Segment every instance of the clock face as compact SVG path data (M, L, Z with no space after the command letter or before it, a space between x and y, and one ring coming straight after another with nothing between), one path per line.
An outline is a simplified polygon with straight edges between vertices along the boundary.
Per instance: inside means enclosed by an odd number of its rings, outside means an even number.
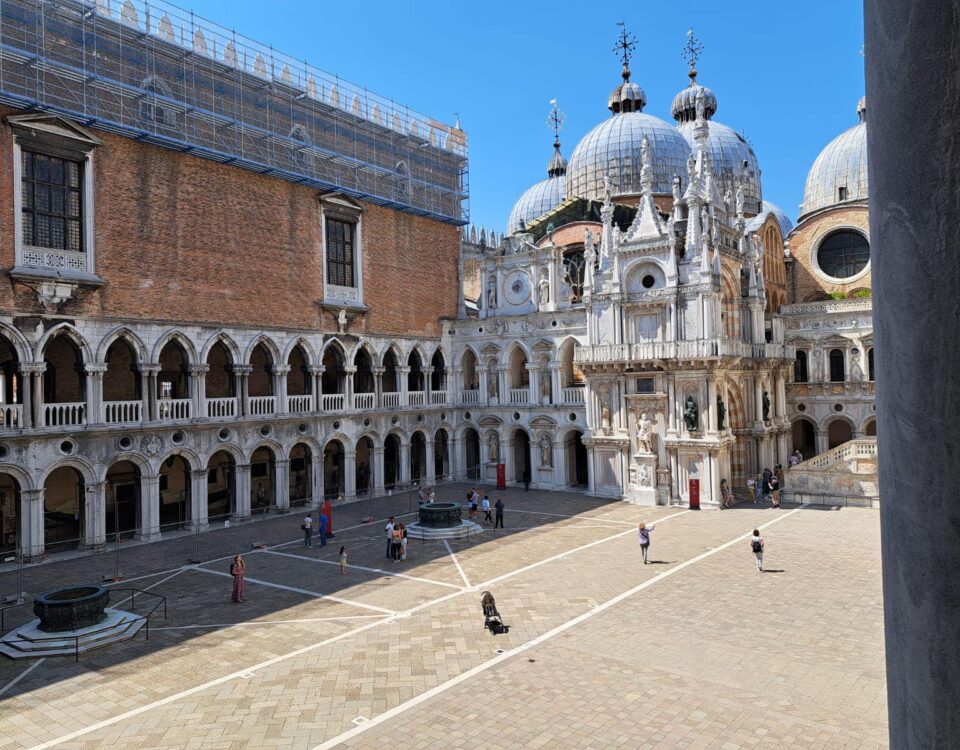
M528 277L524 272L516 271L507 276L504 282L505 296L508 302L513 305L521 305L529 300L531 291L531 285Z

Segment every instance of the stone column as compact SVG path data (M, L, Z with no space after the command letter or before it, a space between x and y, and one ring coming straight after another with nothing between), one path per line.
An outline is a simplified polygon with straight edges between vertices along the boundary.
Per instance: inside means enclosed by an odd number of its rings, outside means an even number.
M373 367L375 395L375 408L382 408L383 404L383 375L385 371L385 366Z
M402 408L408 405L408 375L410 368L406 366L398 366L396 367L399 391L401 393L399 406Z
M46 423L45 416L45 408L44 379L43 374L46 368L46 363L37 363L38 367L33 371L34 383L34 395L35 417L34 424L38 427L44 427Z
M755 407L755 426L759 427L763 427L763 384L762 379L758 373L754 379L755 399L754 397Z
M667 434L672 435L677 435L677 422L676 413L677 413L675 377L672 374L667 376L667 388L668 392L667 409L668 424L667 425Z
M324 366L312 365L308 367L311 377L311 393L313 396L313 410L317 412L322 411L322 374L326 371Z
M425 405L430 406L432 402L432 376L434 369L432 366L424 367L424 391Z
M194 418L204 419L207 417L206 398L206 389L205 378L210 369L209 364L193 364L189 366L189 372L193 385L193 394Z
M19 368L21 388L20 396L21 400L21 408L22 412L19 426L24 429L30 429L33 423L32 412L32 376L31 371L28 366L21 364Z
M400 467L399 485L404 486L409 485L411 480L410 453L410 445L401 441L399 455Z
M447 369L447 376L444 385L445 390L448 394L447 399L448 404L455 405L462 403L461 393L464 389L463 376L463 370L459 367L451 367Z
M42 389L38 390L34 388L35 378L42 378L42 374L46 368L45 362L38 363L21 363L20 368L22 375L22 400L23 428L28 429L35 425L42 425L38 415L39 408L37 402L42 400Z
M526 365L528 376L529 404L535 405L540 403L539 394L539 375L540 369L538 364L529 361Z
M354 410L353 398L354 392L354 378L357 368L353 365L344 367L344 406L345 410Z
M251 486L250 463L239 463L235 465L235 506L233 518L239 520L251 517Z
M140 527L135 538L142 541L154 541L159 539L161 535L159 516L160 497L159 484L160 478L158 474L154 476L141 476L140 501Z
M425 442L426 461L425 462L424 475L422 484L431 485L435 482L436 467L435 454L435 440L431 438L427 438Z
M479 388L481 392L481 403L488 403L489 399L488 376L488 372L486 368L481 368L478 363L478 374Z
M375 447L370 468L371 472L372 494L376 496L381 496L385 493L384 478L385 474L384 467L384 449L381 447Z
M86 424L100 424L104 422L103 403L103 376L107 369L107 365L103 363L87 363L85 367L86 381L86 392L85 396L86 408Z
M356 450L344 450L343 488L344 500L352 500L356 498Z
M106 545L106 482L84 484L85 495L84 508L84 537L83 548L89 550L100 550Z
M465 480L464 459L462 454L463 448L461 439L454 437L450 437L448 444L449 455L448 459L449 463L449 474L452 479L457 480Z
M324 493L324 467L323 454L322 451L318 454L311 454L311 469L312 473L311 494L311 498L308 502L308 507L319 507L323 499Z
M193 531L205 531L209 528L208 509L208 469L196 469L190 471L191 490L190 495L190 526Z
M289 470L290 466L290 461L286 459L277 458L274 463L274 473L275 483L274 492L275 504L280 512L285 512L289 510L290 506L290 494L289 490L290 478Z
M707 402L705 406L706 418L706 431L710 434L716 434L718 429L717 410L717 394L716 379L713 377L708 377L706 381L707 391Z
M254 368L250 365L233 365L232 369L235 379L235 390L237 395L238 405L238 416L249 416L248 383L249 375Z
M957 202L960 161L955 124L960 113L960 81L955 72L960 43L956 3L933 0L865 0L865 12L870 198L870 231L874 298L883 302L874 306L881 530L889 727L891 749L960 747L960 639L960 595L955 572L960 566L960 508L954 483L943 477L960 455L958 352L960 321L956 313L960 268L953 251L960 245L960 209Z
M557 363L551 363L550 367L551 389L551 402L554 406L563 404L563 395L561 381L561 364Z
M275 406L274 413L278 415L289 413L287 401L287 376L291 370L291 366L287 364L277 365L273 366L274 384Z
M21 553L25 562L40 561L44 555L44 488L30 490L21 490L21 496L19 528Z

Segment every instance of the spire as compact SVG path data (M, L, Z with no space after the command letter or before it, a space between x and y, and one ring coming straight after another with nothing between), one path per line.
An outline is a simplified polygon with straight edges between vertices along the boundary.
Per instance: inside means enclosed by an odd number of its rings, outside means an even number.
M613 90L608 98L608 108L615 114L630 112L641 112L646 103L646 95L641 87L630 81L630 74L629 61L637 43L636 37L628 32L624 22L618 22L621 31L613 50L622 62L622 83Z
M687 62L689 66L688 76L691 78L691 86L695 82L697 74L696 64L704 49L703 45L694 35L692 26L687 33L687 41L682 51L681 55Z
M698 95L702 92L704 96L704 117L709 120L715 113L717 109L717 98L713 91L699 84L696 80L698 72L696 68L697 63L704 50L703 44L695 37L692 28L687 31L687 40L680 55L688 64L689 84L676 95L673 101L671 109L674 118L679 124L696 120L695 102Z
M556 99L550 99L551 109L546 125L554 132L554 153L548 165L548 177L550 178L562 176L566 174L567 162L562 155L560 151L560 146L559 133L562 128L565 121L566 115L558 108Z

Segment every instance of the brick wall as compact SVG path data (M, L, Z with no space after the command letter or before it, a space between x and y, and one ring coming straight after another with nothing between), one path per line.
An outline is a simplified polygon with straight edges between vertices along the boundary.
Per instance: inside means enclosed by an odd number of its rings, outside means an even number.
M106 282L101 289L85 290L57 312L68 317L140 318L203 323L336 330L334 315L320 312L323 274L318 200L313 189L123 138L109 133L96 132L103 142L94 154L96 273ZM458 228L374 205L363 204L364 301L372 310L351 323L351 332L438 336L438 318L456 315ZM8 209L0 212L0 271L14 266L12 136L9 126L0 127L0 203ZM0 314L43 313L35 293L25 285L8 278L0 282Z
M864 205L831 208L804 219L789 235L790 249L794 260L788 285L789 302L802 303L817 295L824 296L837 292L847 295L856 290L873 288L869 269L864 276L849 284L832 284L825 280L814 268L812 255L820 241L832 229L842 227L854 227L860 229L869 237L869 209Z

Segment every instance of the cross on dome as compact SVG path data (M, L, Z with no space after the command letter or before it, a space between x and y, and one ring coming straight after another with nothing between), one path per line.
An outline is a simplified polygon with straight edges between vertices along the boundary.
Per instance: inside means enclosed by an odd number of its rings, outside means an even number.
M621 59L623 66L622 76L625 81L629 80L630 74L629 65L629 61L632 54L637 45L637 40L635 36L627 31L625 22L621 21L616 24L621 27L621 31L613 50Z
M681 57L687 61L690 69L688 74L691 79L695 79L697 74L696 65L705 48L700 40L694 36L694 31L692 27L687 31L687 41L682 50Z

